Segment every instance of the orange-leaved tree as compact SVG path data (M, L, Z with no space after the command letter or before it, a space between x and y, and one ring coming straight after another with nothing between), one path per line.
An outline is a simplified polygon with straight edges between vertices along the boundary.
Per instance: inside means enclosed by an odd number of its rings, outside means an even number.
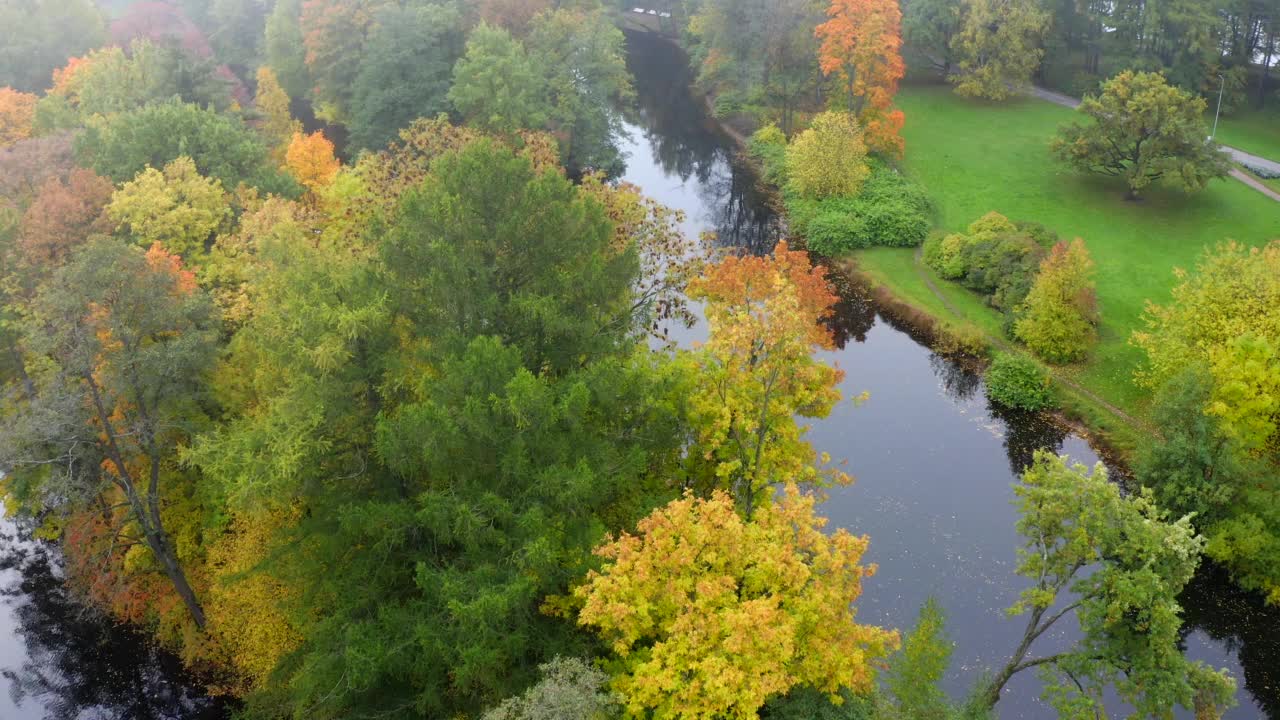
M286 169L301 183L315 194L333 182L341 166L334 153L334 144L318 131L307 135L295 131L286 153Z
M0 87L0 149L30 137L35 117L37 96L17 91L9 87Z
M841 397L837 386L844 373L815 359L813 352L834 347L831 332L822 322L837 299L821 266L812 266L806 252L791 250L781 241L771 256L730 257L710 267L689 285L689 296L704 303L710 339L702 346L681 356L694 380L687 399L696 442L691 471L695 486L730 489L749 519L757 506L768 502L778 482L803 482L819 485L848 482L848 476L828 465L804 439L805 429L794 417L825 417Z
M905 115L892 105L899 81L906 71L900 52L902 43L900 6L897 0L832 0L827 21L815 29L822 42L819 51L819 64L824 75L837 78L849 111L856 113L864 129L866 142L873 150L900 157L904 148L900 133Z
M854 602L860 596L863 578L874 574L875 567L859 565L869 541L840 529L830 535L822 531L827 520L814 514L814 499L790 484L783 499L758 513L752 521L742 519L729 496L719 490L706 500L689 494L659 509L638 524L638 536L625 534L595 551L607 562L601 571L592 571L574 594L583 604L577 620L598 632L619 658L614 683L632 717L683 718L752 718L769 698L801 685L834 695L846 689L861 692L872 688L872 664L897 645L897 633L855 622Z

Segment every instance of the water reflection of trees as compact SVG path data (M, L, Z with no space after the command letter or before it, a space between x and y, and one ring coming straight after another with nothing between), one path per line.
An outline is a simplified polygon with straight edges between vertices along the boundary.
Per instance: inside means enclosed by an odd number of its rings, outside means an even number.
M1236 656L1242 668L1241 685L1261 709L1266 718L1280 720L1280 639L1280 610L1263 606L1260 596L1237 589L1223 570L1206 564L1187 586L1179 600L1184 610L1183 635L1199 630L1224 646L1228 652Z
M965 365L937 353L932 353L929 359L930 365L946 396L958 402L965 402L972 398L981 386L981 375Z
M60 576L56 549L48 544L29 540L10 523L4 523L0 543L0 569L14 579L0 590L4 603L11 605L16 623L16 635L0 640L23 643L28 658L20 667L3 669L14 704L31 709L31 716L51 720L202 720L226 717L225 707L185 685L178 660L149 646L143 637L78 604L67 591Z
M1060 453L1068 433L1066 429L1036 413L1014 410L989 402L988 411L991 416L1001 421L1005 425L1004 445L1012 473L1020 476L1027 467L1032 464L1035 452L1042 449Z

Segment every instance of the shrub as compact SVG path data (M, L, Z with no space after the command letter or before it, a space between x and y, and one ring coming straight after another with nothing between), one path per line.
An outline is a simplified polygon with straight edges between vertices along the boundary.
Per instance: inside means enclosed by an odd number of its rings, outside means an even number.
M866 162L866 151L861 129L851 114L840 112L825 112L816 116L809 127L794 138L787 152L787 173L792 190L803 197L819 199L837 196L856 196L871 173Z
M990 348L986 334L979 327L969 324L939 326L936 331L935 344L937 351L945 355L966 355L977 358L985 357L989 354Z
M924 261L943 278L958 281L966 287L983 295L991 306L1009 314L1026 298L1033 284L1040 265L1046 254L1045 248L1057 239L1055 233L1036 223L1014 223L998 213L992 212L972 223L965 234L958 233L930 238L924 249Z
M785 196L793 230L805 237L810 250L822 255L835 256L857 249L879 246L908 247L919 245L926 239L931 223L929 218L930 204L921 188L882 163L874 161L870 164L871 174L859 195L816 199L803 198L791 191Z
M765 181L775 186L784 187L787 181L786 168L787 140L785 134L774 124L769 124L762 128L751 136L748 143L748 152L759 161L763 167L763 173Z
M993 362L986 375L986 388L988 397L993 401L1007 407L1028 411L1038 411L1052 406L1049 374L1034 361L1021 355L1001 354Z

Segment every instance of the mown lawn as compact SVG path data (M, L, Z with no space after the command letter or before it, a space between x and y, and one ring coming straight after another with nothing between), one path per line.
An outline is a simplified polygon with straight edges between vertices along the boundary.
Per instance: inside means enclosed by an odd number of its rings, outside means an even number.
M1077 174L1054 161L1048 152L1049 139L1060 124L1073 119L1074 112L1039 100L1025 99L997 105L964 100L941 86L908 86L899 93L898 102L907 115L905 171L921 182L937 205L939 228L958 230L993 209L1014 219L1040 222L1067 238L1084 237L1098 266L1096 277L1103 320L1100 345L1087 364L1067 371L1082 384L1134 415L1145 415L1147 394L1132 385L1131 376L1142 354L1128 343L1147 301L1167 302L1175 267L1191 268L1204 247L1229 238L1256 245L1280 236L1280 204L1233 180L1216 181L1204 192L1189 197L1169 188L1152 188L1141 202L1125 201L1123 187L1113 180ZM904 267L911 257L906 251L895 253L864 253L858 261L895 284L921 281ZM990 327L997 321L993 314L970 319L979 326ZM970 302L960 308L976 315L987 311ZM903 294L920 296L919 287Z
M1242 110L1233 116L1220 118L1217 139L1222 143L1268 159L1280 162L1280 108L1271 107L1261 111L1253 109ZM1207 121L1212 124L1212 114Z

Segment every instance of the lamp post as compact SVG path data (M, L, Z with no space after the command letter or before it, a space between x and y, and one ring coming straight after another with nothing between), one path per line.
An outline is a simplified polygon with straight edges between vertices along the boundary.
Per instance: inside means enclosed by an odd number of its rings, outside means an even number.
M1211 131L1210 141L1213 142L1216 136L1216 130L1220 113L1224 87L1225 87L1225 75L1219 75L1220 83L1220 89L1212 132Z

